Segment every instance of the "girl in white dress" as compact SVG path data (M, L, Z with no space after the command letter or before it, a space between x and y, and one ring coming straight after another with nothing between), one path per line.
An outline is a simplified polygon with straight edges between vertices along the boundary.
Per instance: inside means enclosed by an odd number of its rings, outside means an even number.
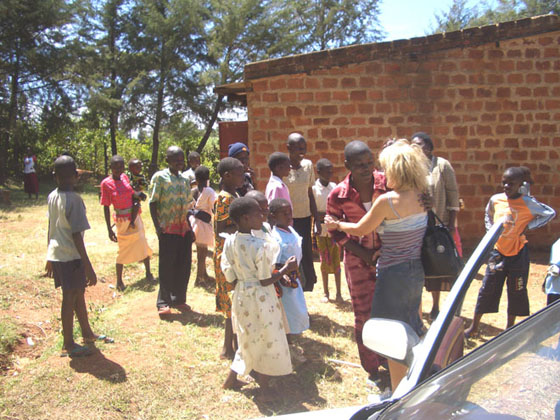
M195 234L195 241L197 252L197 273L196 284L210 283L216 281L208 276L206 269L206 260L208 252L208 248L214 246L213 211L217 196L216 192L212 188L207 186L210 174L208 168L204 166L198 166L194 172L197 184L198 195L195 206L196 216L190 216L189 220Z
M269 377L291 374L292 368L285 327L282 318L280 306L273 284L279 281L281 277L297 268L296 258L289 259L283 267L276 271L273 267L279 252L279 245L266 237L256 237L251 231L261 229L263 221L262 211L257 201L251 197L236 198L230 206L229 215L238 225L238 232L228 236L225 242L221 262L221 267L228 282L236 284L232 297L232 322L238 338L238 347L228 376L223 386L226 389L239 388L245 384L237 379L237 375L253 375L261 388L263 400L271 400L274 396L269 386Z

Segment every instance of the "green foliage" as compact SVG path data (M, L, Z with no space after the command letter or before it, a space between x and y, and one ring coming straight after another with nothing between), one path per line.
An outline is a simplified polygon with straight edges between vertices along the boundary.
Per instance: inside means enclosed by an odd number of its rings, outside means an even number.
M0 355L6 355L10 353L17 342L20 336L18 332L17 325L13 321L8 318L2 318L0 321Z

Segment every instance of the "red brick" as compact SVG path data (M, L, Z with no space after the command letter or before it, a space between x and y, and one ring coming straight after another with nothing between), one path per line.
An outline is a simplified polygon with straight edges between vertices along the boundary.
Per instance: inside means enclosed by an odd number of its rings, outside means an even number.
M264 120L260 120L260 128L264 130L276 129L277 127L277 120L273 119L272 120L268 120L262 119Z
M363 114L369 114L373 113L374 105L370 103L359 103L358 106L358 113Z
M375 78L373 77L360 77L359 82L359 86L362 87L374 87L375 85Z
M329 125L330 123L330 119L328 118L324 118L324 117L322 118L314 118L313 121L313 125L320 126L325 125Z
M508 50L507 55L508 58L517 58L522 56L522 52L519 50Z
M349 99L349 95L347 91L334 91L333 93L332 91L332 96L333 100L343 101L347 101Z
M297 94L294 92L284 92L280 94L280 98L281 102L296 102L297 100Z
M488 58L491 59L500 59L504 57L504 52L501 50L497 49L495 50L489 50L488 53Z
M314 100L314 96L312 92L299 92L298 94L298 98L299 102L311 102Z
M336 78L324 78L323 81L323 87L326 88L334 88L338 87L338 79Z
M357 134L358 136L369 137L373 137L375 134L374 128L372 127L361 127L357 129Z
M501 74L488 74L487 77L487 82L490 84L499 84L504 83L504 76Z
M453 134L457 136L463 136L467 135L467 127L456 126L454 127L453 128Z
M463 74L458 74L451 76L451 83L456 85L465 84L467 81L467 76Z
M481 121L488 122L493 122L497 120L497 115L493 113L486 113L481 115Z
M541 81L541 75L536 73L526 74L526 83L540 83Z
M392 131L391 127L379 127L377 130L377 136L380 137L389 137L392 135Z
M544 97L549 96L548 91L548 87L544 86L540 86L542 87L537 87L533 89L533 96L536 97ZM560 87L558 88L553 88L552 95L557 97L560 92Z
M320 83L319 79L309 77L305 79L305 88L308 89L319 89L320 87Z
M286 80L283 78L279 78L281 79L275 79L270 81L270 89L273 90L285 89L286 87Z
M477 88L477 89L476 93L477 97L490 97L492 96L492 92L490 89L482 88Z
M262 98L263 102L278 102L278 94L274 93L266 93L266 92L262 94Z
M510 155L511 159L520 161L524 161L527 160L528 155L527 151L511 150Z
M526 72L524 71L529 71L533 70L533 61L531 60L527 60L529 61L518 61L516 64L516 70L519 71Z
M389 124L394 125L404 122L404 118L401 116L392 116L387 119L387 120Z
M350 124L354 126L365 125L366 123L366 119L363 117L352 117L350 120Z
M293 122L297 127L311 126L312 125L312 121L311 118L305 117L296 117Z
M331 99L331 92L327 91L320 91L315 93L315 100L318 102L329 102Z
M375 109L378 114L384 113L388 113L392 112L392 107L390 103L378 103L377 105L376 103Z
M337 138L338 136L338 130L335 128L323 128L321 131L321 136L324 138Z
M357 83L355 78L343 78L341 81L341 87L344 88L351 88L356 87Z
M286 109L286 114L288 117L301 116L303 113L301 109L301 108L294 106L288 106Z
M349 123L349 122L348 118L344 117L338 117L332 121L332 124L336 126L343 125L348 125Z
M387 73L399 73L401 70L401 65L398 63L385 63L384 66L384 72Z
M352 137L356 136L356 128L352 127L342 127L339 129L339 133L340 137Z
M489 148L495 148L499 146L499 141L496 139L485 139L484 142L484 147ZM484 164L483 166L483 169L488 170L484 168Z
M321 113L324 115L337 115L338 113L338 106L336 105L323 105L321 108Z
M503 72L507 72L514 71L515 67L515 61L500 60L498 67L499 71Z
M536 100L522 100L520 104L520 109L523 110L533 110L538 109L538 105Z
M536 61L535 64L535 70L540 71L546 71L550 70L551 66L551 65L550 61Z
M544 51L544 57L546 58L559 57L560 55L560 51L557 49L559 48L546 48Z
M371 124L377 125L381 125L385 123L384 119L381 117L371 117L368 119L368 123Z
M367 92L363 90L356 90L350 92L350 100L355 101L363 101L367 99Z
M507 77L507 82L510 84L518 84L523 83L523 74L517 73L512 73L514 74L509 74Z
M509 125L500 125L496 126L496 133L497 135L510 134L511 132L511 126Z
M356 113L356 105L352 103L353 104L346 104L340 105L340 113L344 115L350 114L349 115Z
M383 92L379 90L368 90L368 99L371 100L375 101L380 100L383 98Z
M306 105L304 109L304 115L309 116L321 115L320 114L320 107L316 105Z
M253 91L253 92L257 92L264 91L268 90L269 83L268 80L260 80L256 81L253 81L251 84Z
M481 146L481 140L477 138L473 138L475 139L467 139L466 144L467 149L479 149Z

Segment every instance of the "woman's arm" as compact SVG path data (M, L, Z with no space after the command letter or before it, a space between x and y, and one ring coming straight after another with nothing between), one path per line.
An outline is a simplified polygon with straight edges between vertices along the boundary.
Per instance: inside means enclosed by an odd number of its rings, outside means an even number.
M337 221L327 215L325 220L328 230L334 229L339 230L354 236L364 236L374 231L389 214L388 211L389 207L386 200L385 194L378 197L373 204L370 210L361 218L359 222L355 223Z
M113 230L111 225L110 214L110 207L108 206L103 206L104 208L104 215L108 231L109 239L114 242L117 242L117 238Z

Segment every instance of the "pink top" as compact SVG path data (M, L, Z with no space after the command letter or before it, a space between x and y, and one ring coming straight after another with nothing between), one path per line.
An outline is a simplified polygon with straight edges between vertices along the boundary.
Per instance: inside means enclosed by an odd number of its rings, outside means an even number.
M287 200L292 205L288 188L282 179L272 174L266 187L265 194L267 199L269 203L276 198L282 198Z
M132 198L134 191L126 174L122 173L119 181L114 180L112 176L106 177L101 183L100 190L101 188L101 196L100 201L101 205L106 206L112 205L115 210L131 209L132 205ZM130 214L126 215L118 215L123 217L130 218Z

